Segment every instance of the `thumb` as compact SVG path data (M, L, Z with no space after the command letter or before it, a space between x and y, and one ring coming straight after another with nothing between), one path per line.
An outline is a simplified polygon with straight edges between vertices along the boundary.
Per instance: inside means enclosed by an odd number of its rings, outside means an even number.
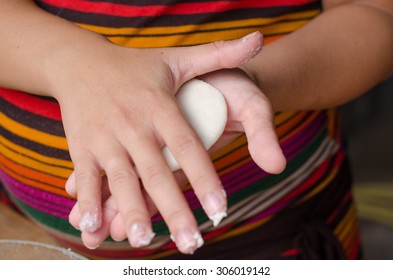
M250 60L259 53L262 48L263 42L263 35L259 32L254 32L240 39L229 41L218 41L211 43L197 46L173 48L168 50L167 62L172 71L177 82L181 84L197 76L220 69L229 68L237 68Z
M278 174L285 170L286 160L279 143L275 130L272 111L267 105L268 104L261 95L256 95L256 96L245 111L242 117L243 118L242 122L248 141L248 146L250 154L253 159L258 165L262 169L269 173ZM264 110L260 110L261 106L266 108Z

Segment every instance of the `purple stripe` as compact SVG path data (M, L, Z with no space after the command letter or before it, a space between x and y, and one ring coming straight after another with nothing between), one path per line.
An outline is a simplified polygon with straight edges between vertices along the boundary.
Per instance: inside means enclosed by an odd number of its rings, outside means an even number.
M0 177L5 186L11 193L25 204L35 209L44 213L64 219L68 219L68 215L70 211L75 203L75 200L44 191L34 188L16 180L11 177L2 170L0 170Z
M249 156L249 161L241 166L221 176L220 178L222 182L225 186L227 188L229 188L229 183L237 180L238 181L240 176L245 175L249 173L254 172L252 169L256 167L257 168L261 171L262 171ZM264 177L269 176L267 175L270 175L265 172L264 173Z
M257 166L254 161L251 161L246 164L240 168L232 171L228 174L221 177L222 182L226 190L228 195L232 194L246 187L251 184L268 176L269 175ZM235 177L237 179L231 179Z
M314 137L316 135L322 130L320 129L325 129L326 125L326 115L320 114L306 126L304 126L299 130L289 139L282 144L283 151L288 161L292 160L297 155L301 152Z

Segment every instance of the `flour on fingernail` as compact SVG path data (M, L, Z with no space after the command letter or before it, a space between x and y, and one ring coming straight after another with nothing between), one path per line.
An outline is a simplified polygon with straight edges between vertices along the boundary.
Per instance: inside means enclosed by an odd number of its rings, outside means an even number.
M87 212L83 214L81 218L79 223L79 227L82 232L87 232L91 233L97 230L101 225L99 218L98 212L98 208L96 211L91 212Z

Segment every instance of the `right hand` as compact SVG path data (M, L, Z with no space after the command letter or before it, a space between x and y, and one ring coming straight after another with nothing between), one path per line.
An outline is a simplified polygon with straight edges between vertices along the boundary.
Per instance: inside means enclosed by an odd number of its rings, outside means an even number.
M222 187L208 154L183 116L176 102L174 95L183 83L196 76L219 69L238 67L248 60L260 50L262 41L260 34L254 34L246 40L227 41L191 47L145 49L135 49L116 46L108 42L84 48L69 48L53 60L50 73L51 93L59 102L70 153L74 166L74 174L80 218L78 226L82 232L94 232L101 227L102 173L106 174L110 192L120 213L130 244L134 247L144 246L151 240L152 232L149 210L145 202L138 175L142 181L144 188L160 212L174 237L179 250L184 253L192 253L197 247L198 227L193 215L161 153L161 149L164 145L168 146L190 182L207 215L211 217L218 211L226 210L226 199L222 191Z

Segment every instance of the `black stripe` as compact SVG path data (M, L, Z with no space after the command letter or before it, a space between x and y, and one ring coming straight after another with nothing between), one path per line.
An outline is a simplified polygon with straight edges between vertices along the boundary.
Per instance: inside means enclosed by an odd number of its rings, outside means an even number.
M35 172L37 172L53 177L65 180L69 178L67 177L63 177L50 173L27 166L21 163L17 162L10 158L4 155L1 155L9 161L16 165L21 166L24 168L29 169ZM29 158L33 160L44 164L52 167L54 166L66 169L72 171L74 170L66 167L58 166L46 163L47 162L43 162L27 156ZM15 172L15 174L20 174L18 175L22 176L24 175ZM24 178L28 178L30 177L26 177ZM38 181L36 182L40 182L42 181ZM0 145L2 145L1 142ZM12 150L11 148L10 150ZM44 184L46 184L45 182ZM51 184L50 186L52 186Z
M296 6L275 7L263 8L249 8L225 11L220 13L208 13L185 15L163 15L155 17L142 16L136 17L123 17L92 13L81 12L73 10L61 8L44 3L38 3L41 8L51 13L73 22L108 27L152 27L179 26L191 24L197 24L214 22L230 21L257 18L273 18L287 13L291 13L311 10L320 8L320 3L314 2L306 5Z
M64 150L51 147L20 137L17 135L7 130L1 126L0 127L0 135L1 135L8 140L16 145L21 146L28 149L43 155L46 156L64 160L72 161L71 160L68 150Z
M41 116L22 109L12 104L1 98L0 99L0 106L1 110L5 115L19 123L43 132L57 136L65 137L65 134L62 122Z
M53 167L56 167L73 171L73 168L69 168L71 167L61 165L48 163L47 161L43 161L20 152L15 150L7 145L3 143L0 143L0 146L2 146L11 151L15 153L17 153L27 158L40 163L43 164ZM1 155L3 156L9 160L15 163L15 164L19 164L20 163L14 162L11 158L4 156L6 155ZM64 179L65 178L61 177L51 174L47 173L46 174L56 177ZM25 167L30 169L34 170L36 169L30 168L32 167L25 166ZM44 173L46 172L44 172L39 170L35 170ZM22 165L21 163L20 165Z
M205 30L196 30L184 32L170 33L160 34L162 33L154 34L155 33L149 34L110 34L100 33L103 35L107 37L119 37L132 38L155 37L166 37L182 35L188 35L204 33L208 33L226 31L237 30L250 29L254 29L261 28L272 24L270 23L267 24L253 25L237 26L224 28L220 28ZM286 23L293 22L302 21L310 19L310 17L306 17L308 18L299 18L297 19L280 21L280 23ZM276 33L273 35L280 35L283 33Z

